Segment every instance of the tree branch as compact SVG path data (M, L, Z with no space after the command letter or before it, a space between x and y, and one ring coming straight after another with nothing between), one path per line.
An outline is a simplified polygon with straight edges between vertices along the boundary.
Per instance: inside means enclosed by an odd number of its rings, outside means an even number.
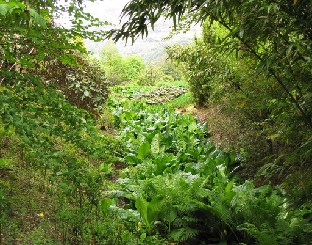
M276 73L272 67L269 67L268 71L271 76L278 82L286 93L289 98L300 112L303 118L305 118L307 125L311 128L312 128L312 124L311 117L305 113L305 110L301 107L296 99L291 93L284 82L283 81ZM250 46L247 42L231 29L231 27L223 20L218 20L218 22L222 25L232 33L233 33L236 38L240 41L241 41L251 54L255 56L259 61L265 63L265 60Z

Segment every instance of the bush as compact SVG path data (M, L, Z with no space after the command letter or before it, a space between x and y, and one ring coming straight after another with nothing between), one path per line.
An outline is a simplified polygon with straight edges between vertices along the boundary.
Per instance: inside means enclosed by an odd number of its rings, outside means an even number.
M208 103L211 99L216 91L221 86L222 90L222 82L227 80L230 76L230 71L225 61L216 53L210 48L200 39L195 39L194 43L185 46L177 45L171 47L167 47L167 51L170 58L186 64L187 70L187 80L188 82L195 101L199 105L204 105Z

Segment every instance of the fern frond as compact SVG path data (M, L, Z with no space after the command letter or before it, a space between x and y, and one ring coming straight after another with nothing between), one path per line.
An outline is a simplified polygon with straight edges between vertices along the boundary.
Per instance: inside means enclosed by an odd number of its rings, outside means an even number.
M186 227L192 225L190 224L195 224L201 221L201 219L199 218L187 216L183 216L183 217L176 218L173 224L173 226L178 228L178 227L182 228L180 227Z
M200 231L189 227L185 227L178 229L174 230L170 233L170 237L176 241L185 241L189 239L198 235Z

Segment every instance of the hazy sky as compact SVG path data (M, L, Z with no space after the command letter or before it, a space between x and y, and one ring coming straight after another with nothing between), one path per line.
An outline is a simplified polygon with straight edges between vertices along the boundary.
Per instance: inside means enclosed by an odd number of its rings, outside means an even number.
M97 17L102 20L106 20L115 24L118 24L119 20L120 14L123 8L129 1L127 0L104 0L91 3L93 2L88 2L86 5L86 10L96 17Z

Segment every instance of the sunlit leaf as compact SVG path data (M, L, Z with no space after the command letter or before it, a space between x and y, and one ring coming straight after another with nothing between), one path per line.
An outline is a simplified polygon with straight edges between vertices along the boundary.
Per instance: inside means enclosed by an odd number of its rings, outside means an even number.
M156 134L152 140L151 147L151 152L153 155L157 155L160 151L159 136L159 134Z

